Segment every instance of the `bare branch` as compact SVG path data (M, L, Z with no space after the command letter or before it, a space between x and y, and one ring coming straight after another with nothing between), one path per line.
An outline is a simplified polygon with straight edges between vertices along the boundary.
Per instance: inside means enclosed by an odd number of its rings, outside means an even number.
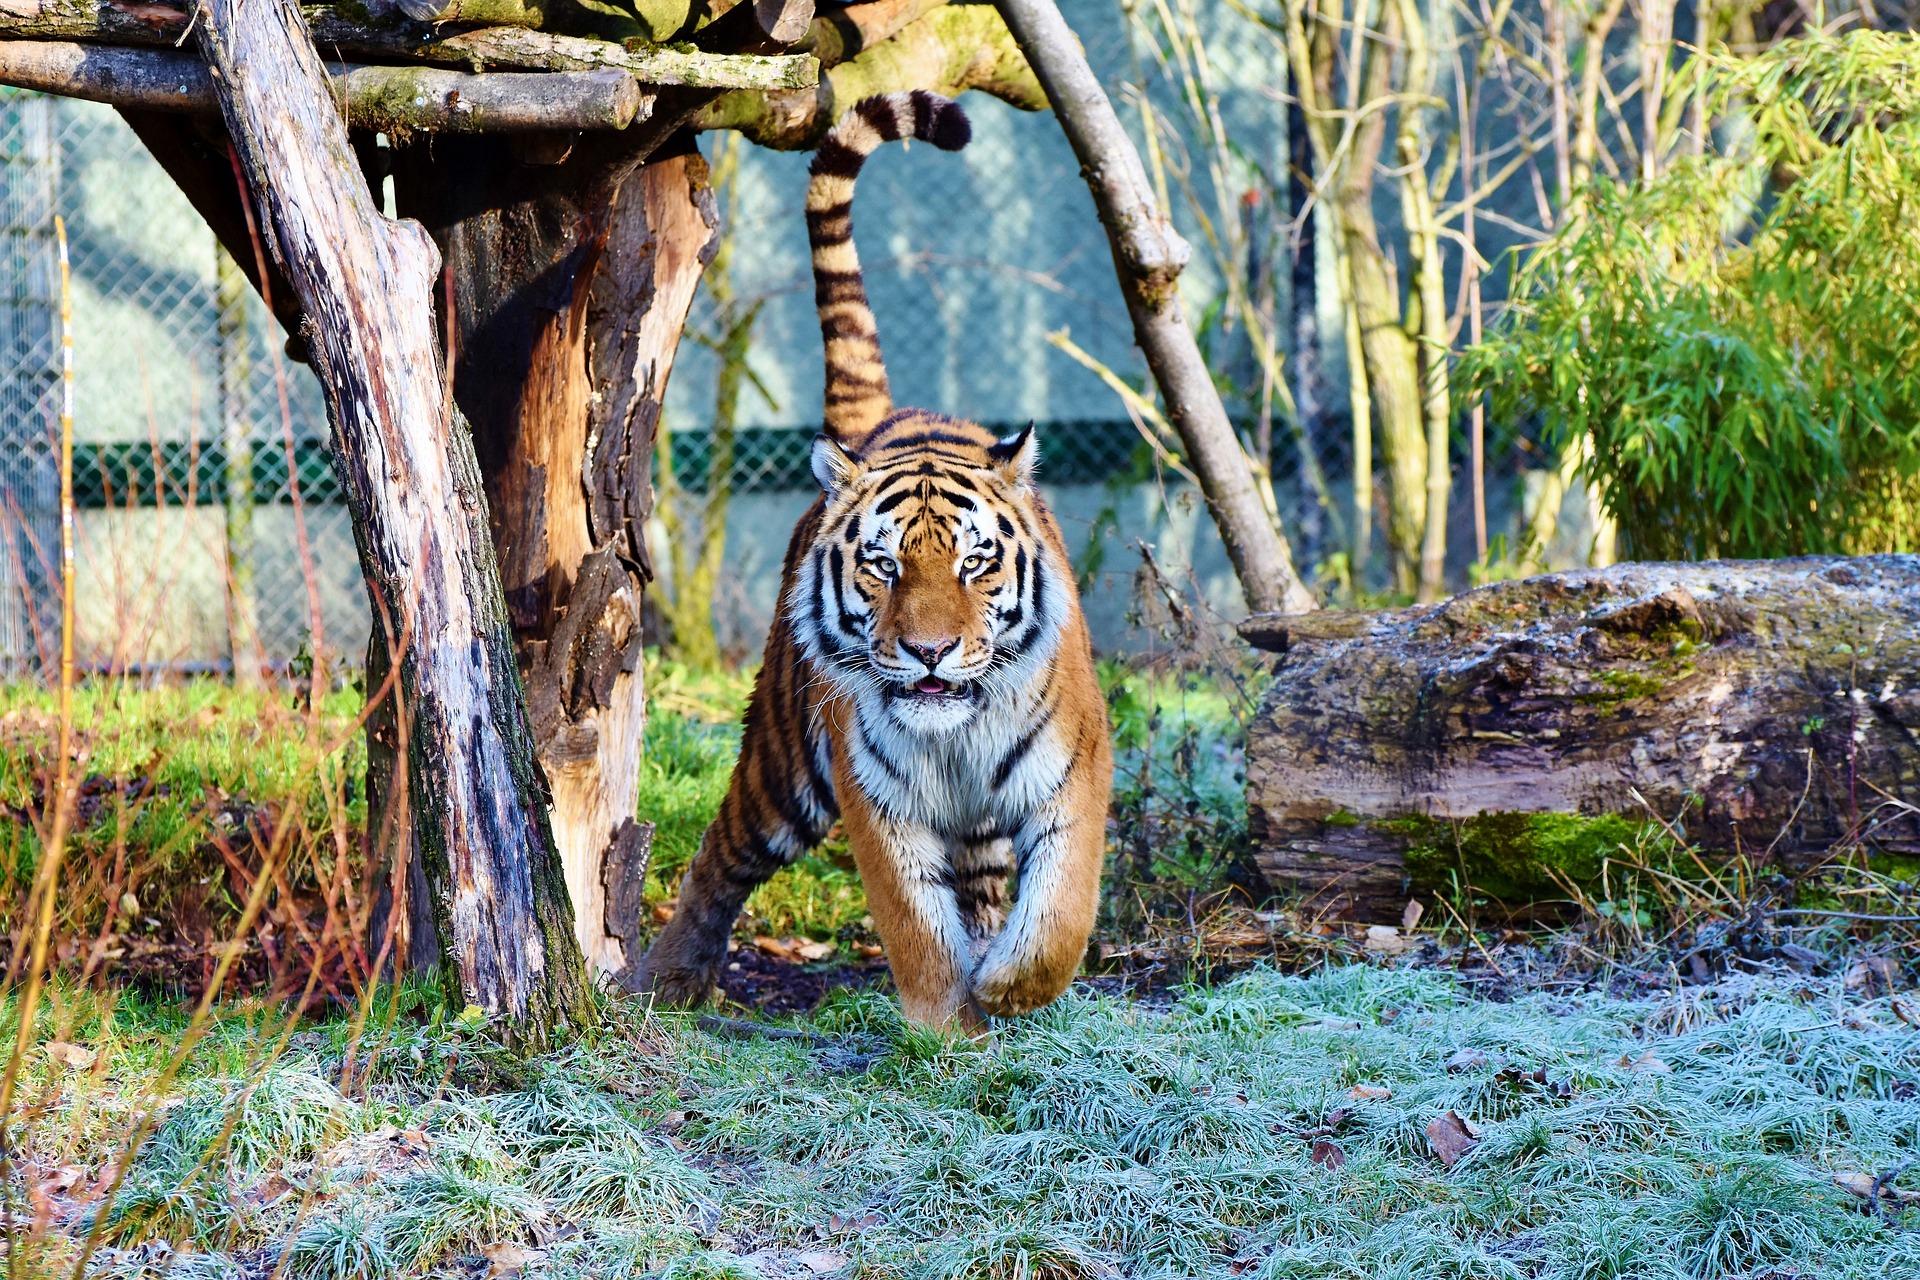
M581 73L500 73L478 75L442 69L332 64L326 66L337 101L343 99L350 125L388 132L622 129L651 110L652 97L642 93L632 75L610 69ZM139 109L215 114L220 110L213 83L201 58L182 52L45 41L0 41L0 84Z

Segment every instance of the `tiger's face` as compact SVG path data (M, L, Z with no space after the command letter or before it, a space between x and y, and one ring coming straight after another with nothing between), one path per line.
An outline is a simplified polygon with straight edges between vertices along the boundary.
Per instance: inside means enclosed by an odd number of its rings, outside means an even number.
M1031 478L1037 450L1030 429L1002 442L973 427L979 442L962 433L913 448L899 446L859 459L823 435L814 446L814 469L826 493L825 510L796 595L796 629L845 689L866 705L873 698L899 727L924 734L947 734L965 725L996 689L1018 685L1061 615L1050 580L1060 576L1044 541Z

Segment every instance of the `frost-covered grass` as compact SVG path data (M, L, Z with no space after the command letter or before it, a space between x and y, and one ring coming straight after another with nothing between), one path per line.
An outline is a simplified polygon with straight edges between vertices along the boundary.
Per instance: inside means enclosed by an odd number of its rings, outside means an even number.
M401 1020L363 1040L341 1090L347 1022L306 1030L276 1057L255 1019L229 1017L193 1052L113 1208L77 1196L51 1237L102 1230L96 1274L255 1275L365 1279L521 1263L527 1276L1187 1277L1508 1278L1812 1276L1888 1280L1920 1276L1920 1238L1868 1218L1832 1174L1883 1170L1920 1151L1920 1038L1890 1008L1834 984L1721 986L1648 1002L1546 994L1487 1004L1433 973L1356 965L1300 979L1256 972L1157 1009L1083 993L975 1043L903 1028L888 998L843 992L806 1023L814 1040L726 1040L617 1005L601 1038L531 1062L507 1061L468 1031ZM101 1052L84 1071L33 1054L25 1083L33 1169L78 1165L93 1180L123 1146L178 1031L159 1011L85 1009L68 1000L66 1037ZM1450 1170L1435 1157L1425 1127L1450 1109L1479 1129L1479 1143Z

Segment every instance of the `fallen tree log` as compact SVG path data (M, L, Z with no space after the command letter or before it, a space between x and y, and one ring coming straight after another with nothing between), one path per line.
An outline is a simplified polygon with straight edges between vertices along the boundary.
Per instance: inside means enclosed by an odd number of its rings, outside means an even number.
M1435 605L1388 612L1252 616L1241 627L1250 644L1282 654L1248 737L1249 814L1257 864L1273 887L1302 894L1310 911L1370 921L1398 921L1409 898L1441 892L1475 895L1517 910L1567 896L1562 884L1595 871L1600 858L1668 823L1703 851L1801 867L1839 847L1908 855L1920 852L1920 686L1920 556L1628 565L1489 585Z
M336 98L343 101L350 126L389 133L624 129L653 104L630 73L612 69L565 73L469 73L436 68L325 64ZM137 109L213 114L220 110L213 82L201 58L173 50L92 45L73 42L19 40L0 42L0 84Z

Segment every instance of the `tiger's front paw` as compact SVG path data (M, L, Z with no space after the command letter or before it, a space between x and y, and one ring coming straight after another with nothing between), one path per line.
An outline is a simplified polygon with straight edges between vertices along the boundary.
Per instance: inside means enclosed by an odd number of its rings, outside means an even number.
M972 1001L989 1016L1004 1018L1022 1016L1047 1005L1064 989L1065 983L1053 984L1029 962L1023 963L1019 956L998 956L990 952L974 972L971 987Z

